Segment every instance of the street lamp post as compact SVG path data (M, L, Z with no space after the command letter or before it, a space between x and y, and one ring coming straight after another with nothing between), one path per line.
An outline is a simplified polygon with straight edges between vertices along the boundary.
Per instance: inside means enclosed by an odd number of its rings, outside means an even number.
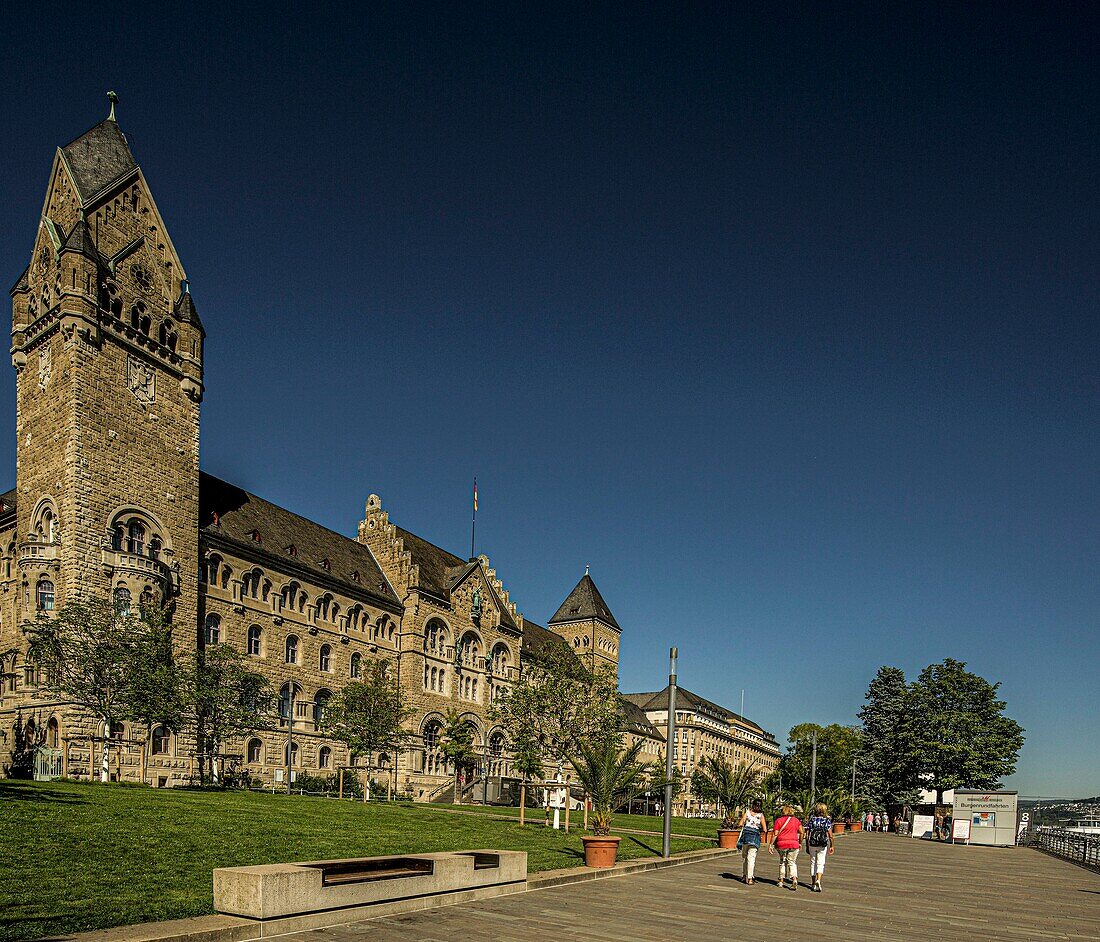
M678 652L676 646L670 649L670 667L667 710L666 779L664 790L664 811L662 853L663 858L669 858L671 854L671 809L673 793L673 744L675 733L675 712L677 685L676 665Z

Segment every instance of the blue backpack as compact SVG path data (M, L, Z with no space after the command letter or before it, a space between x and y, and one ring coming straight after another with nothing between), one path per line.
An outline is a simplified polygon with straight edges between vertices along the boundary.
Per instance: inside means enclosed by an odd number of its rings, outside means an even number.
M829 846L829 820L825 818L815 817L810 819L810 823L809 833L807 842L809 847L821 848Z

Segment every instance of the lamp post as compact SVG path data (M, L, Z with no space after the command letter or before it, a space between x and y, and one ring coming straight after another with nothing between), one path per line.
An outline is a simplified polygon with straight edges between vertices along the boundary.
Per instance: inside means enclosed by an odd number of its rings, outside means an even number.
M816 757L817 751L817 731L814 730L812 736L812 749L811 772L811 802L816 801L816 767L817 761Z
M676 665L678 652L676 646L670 649L670 667L667 710L666 779L664 790L664 809L662 852L663 858L669 858L671 854L671 809L673 793L673 745L675 730L675 712L677 685Z

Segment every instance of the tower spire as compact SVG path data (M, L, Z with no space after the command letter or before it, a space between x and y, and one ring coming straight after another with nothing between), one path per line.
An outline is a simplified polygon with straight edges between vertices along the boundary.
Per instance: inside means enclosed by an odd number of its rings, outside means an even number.
M107 92L107 97L110 103L110 111L107 120L114 121L117 123L116 114L116 105L118 101L118 97L115 91L112 90Z

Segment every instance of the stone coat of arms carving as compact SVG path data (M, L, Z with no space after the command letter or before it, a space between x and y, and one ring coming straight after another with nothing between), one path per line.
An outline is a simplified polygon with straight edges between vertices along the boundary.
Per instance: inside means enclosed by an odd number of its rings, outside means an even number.
M155 368L130 355L127 359L127 384L129 389L138 401L144 404L150 404L154 402L155 396Z

